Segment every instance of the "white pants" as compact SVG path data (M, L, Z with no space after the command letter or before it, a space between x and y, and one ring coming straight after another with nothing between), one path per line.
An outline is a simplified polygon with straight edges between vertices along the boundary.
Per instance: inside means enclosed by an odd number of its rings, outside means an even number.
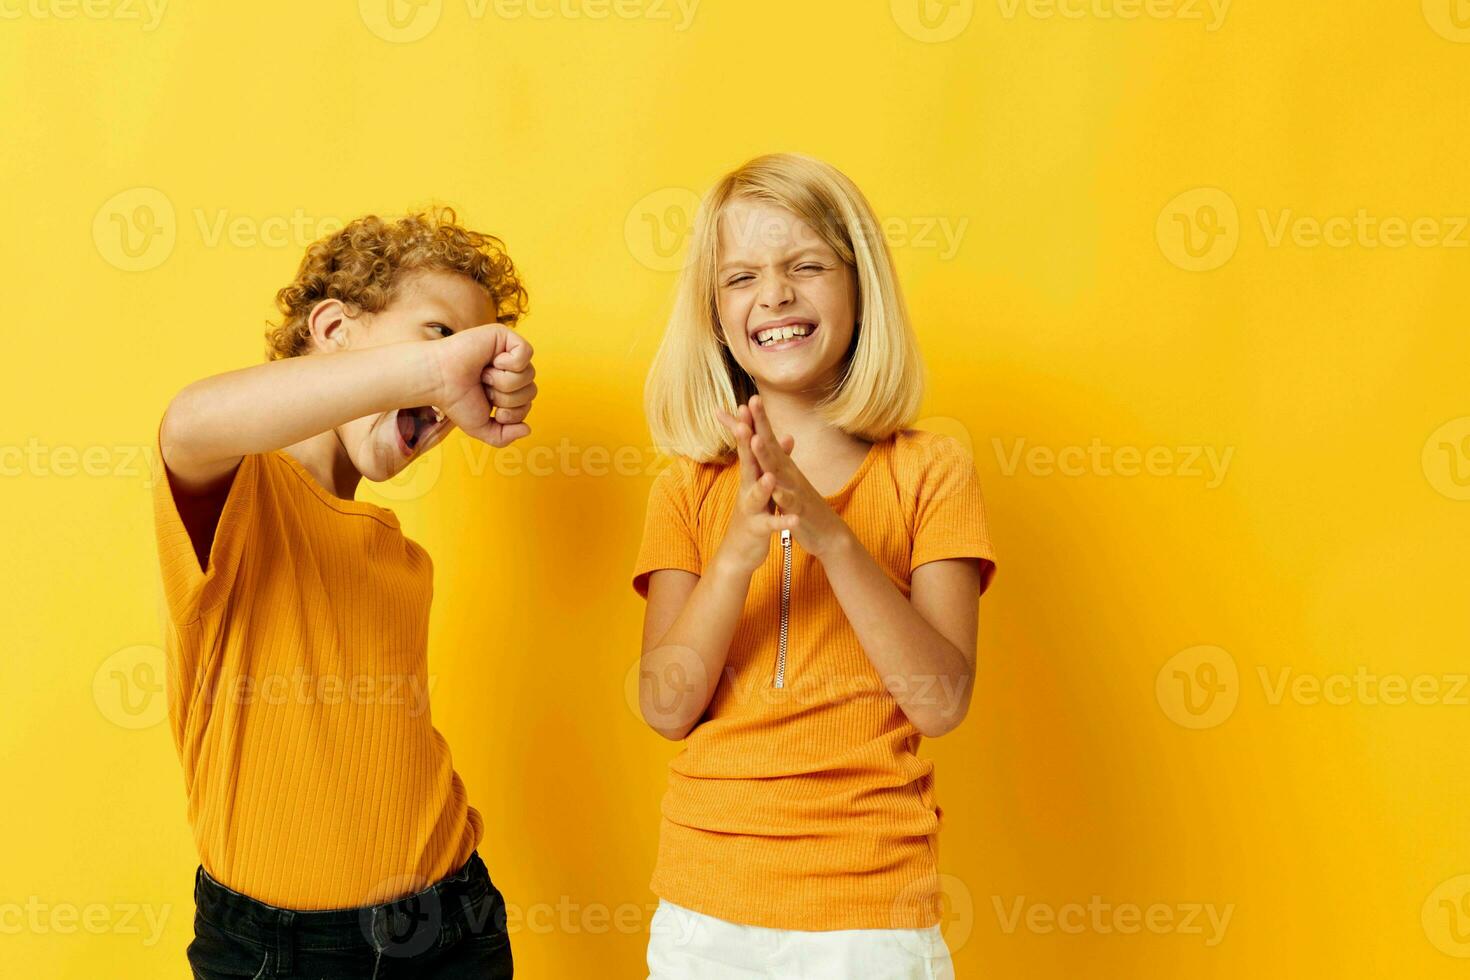
M782 930L735 924L661 901L651 923L647 958L650 980L829 980L954 980L954 969L939 926L922 929L866 929L827 931Z

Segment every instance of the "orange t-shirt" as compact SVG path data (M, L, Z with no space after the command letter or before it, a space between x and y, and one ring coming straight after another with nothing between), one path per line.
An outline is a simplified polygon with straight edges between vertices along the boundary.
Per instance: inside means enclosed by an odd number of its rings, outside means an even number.
M779 543L754 575L721 679L704 715L671 762L652 890L670 902L732 922L783 929L923 928L941 920L935 837L942 821L933 786L932 763L917 757L921 737L871 665L816 560L792 543L785 684L775 687L785 564ZM939 559L983 559L982 592L994 572L993 554L974 463L954 439L907 430L874 445L846 486L827 500L903 594L909 595L912 569ZM633 585L644 596L651 571L680 568L698 575L714 555L727 528L739 485L738 465L680 460L659 475L652 488Z
M229 490L203 569L176 505L160 452L153 497L165 603L170 724L184 772L190 821L204 869L224 884L269 905L301 910L356 907L388 901L422 889L465 863L481 837L482 824L452 766L447 743L430 723L426 633L432 592L432 564L426 552L403 534L394 513L370 503L344 500L329 493L292 456L279 452L244 456Z

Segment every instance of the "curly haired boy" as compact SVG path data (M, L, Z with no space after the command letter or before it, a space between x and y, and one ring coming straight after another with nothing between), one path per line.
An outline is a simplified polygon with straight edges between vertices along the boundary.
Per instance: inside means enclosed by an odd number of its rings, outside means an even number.
M536 392L531 346L511 329L525 312L527 295L500 240L460 227L453 210L434 209L390 223L370 215L309 247L294 281L276 296L282 319L268 334L268 362L195 382L174 396L160 424L154 511L166 606L170 724L184 771L190 820L201 862L195 878L195 936L187 955L195 977L511 977L512 968L503 901L476 852L483 827L428 712L426 654L433 567L424 549L404 535L393 511L353 498L360 480L387 481L441 441L455 427L497 448L529 433L525 420Z

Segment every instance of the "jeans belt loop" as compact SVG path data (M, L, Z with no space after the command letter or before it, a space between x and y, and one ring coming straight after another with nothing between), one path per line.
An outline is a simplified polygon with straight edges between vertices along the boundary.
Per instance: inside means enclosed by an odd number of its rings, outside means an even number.
M294 962L294 927L295 913L289 910L283 910L278 917L276 943L276 955L273 969L281 975L289 975L293 972Z

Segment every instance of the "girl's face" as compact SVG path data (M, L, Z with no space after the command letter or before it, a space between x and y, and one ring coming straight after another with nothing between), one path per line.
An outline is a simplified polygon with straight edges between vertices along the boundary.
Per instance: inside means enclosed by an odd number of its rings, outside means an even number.
M755 380L761 392L823 393L839 381L855 333L856 275L803 219L784 209L759 202L737 200L727 204L720 217L716 277L717 308L721 328L735 361Z
M489 292L469 277L451 272L433 270L414 273L399 285L391 302L382 310L353 317L343 315L325 330L317 349L328 351L371 348L384 345L435 340L463 329L495 322L497 313ZM347 422L335 430L355 469L365 478L378 483L391 478L446 437L454 427L436 407L411 406Z

